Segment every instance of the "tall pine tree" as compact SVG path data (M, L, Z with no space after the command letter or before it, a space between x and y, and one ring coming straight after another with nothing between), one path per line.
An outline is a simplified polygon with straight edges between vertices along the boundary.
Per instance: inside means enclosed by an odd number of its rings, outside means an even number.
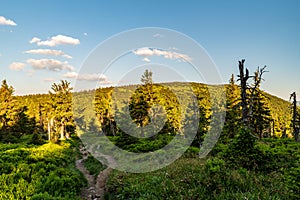
M221 133L220 140L225 143L226 143L235 136L239 129L240 125L241 114L240 99L239 95L240 95L239 89L237 85L235 83L234 76L232 73L231 79L230 77L229 83L226 87L226 97L227 95L226 102L226 115L225 122L222 134Z
M253 87L253 89L250 101L251 105L250 106L250 125L252 128L255 134L260 138L270 136L271 130L271 125L272 117L271 119L270 109L266 98L263 93L260 89L259 70L257 70L254 75L254 83L256 87Z
M72 92L71 94L72 89L69 82L65 81L62 80L59 84L54 83L51 88L51 91L49 91L52 100L50 104L51 111L51 115L49 117L49 126L50 132L48 132L49 136L49 139L56 141L57 141L60 134L60 139L62 139L69 138L71 133L75 131L74 121L73 117L72 108Z
M26 113L28 109L26 106L18 105L16 99L13 95L14 90L12 86L8 86L6 80L3 80L0 90L0 139L5 142L14 142L23 135L29 134L33 134L35 129L35 122L34 118L29 118Z

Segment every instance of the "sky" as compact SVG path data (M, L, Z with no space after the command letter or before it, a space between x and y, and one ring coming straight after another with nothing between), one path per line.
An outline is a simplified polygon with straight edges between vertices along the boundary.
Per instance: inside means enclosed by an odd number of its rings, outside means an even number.
M190 63L198 60L203 70L213 64L220 78L216 83L227 83L232 73L238 75L238 60L245 59L245 65L252 74L258 66L262 67L266 65L269 72L265 74L262 89L286 100L294 90L300 96L300 17L300 2L296 0L276 1L269 0L259 1L218 0L204 1L175 1L168 0L162 1L154 0L150 1L138 0L116 1L76 0L72 1L62 0L46 0L42 1L32 0L21 1L13 0L0 0L0 80L6 79L8 83L14 87L16 95L40 93L48 93L52 83L65 79L76 85L79 81L82 85L99 86L135 83L143 69L152 66L157 81L179 81L184 80L211 83L205 72L196 77ZM96 69L86 67L93 56L99 60L93 60ZM99 65L109 58L112 58L109 67ZM132 38L126 39L128 31L133 33ZM196 42L204 51L193 46ZM151 29L146 27L157 27L157 33ZM146 30L143 34L139 30ZM203 62L207 58L210 62ZM117 40L121 34L121 39ZM139 40L139 44L134 43Z

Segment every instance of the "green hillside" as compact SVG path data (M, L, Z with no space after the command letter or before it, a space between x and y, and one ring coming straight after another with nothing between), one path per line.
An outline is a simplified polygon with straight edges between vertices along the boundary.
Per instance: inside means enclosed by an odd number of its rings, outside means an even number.
M75 100L80 99L79 102L81 102L91 114L93 109L91 103L93 102L92 98L95 96L96 105L95 108L98 115L102 115L106 110L113 121L113 115L112 104L116 103L117 109L121 110L124 105L124 101L130 101L130 96L125 94L132 94L134 90L138 88L138 85L133 85L131 86L123 86L115 88L105 88L94 90L87 92L73 94L76 95ZM164 86L171 89L174 93L177 98L182 102L183 110L186 110L187 101L186 97L192 94L199 100L199 105L205 107L206 113L209 117L211 108L211 98L210 93L213 93L213 98L219 98L218 92L222 92L222 88L228 88L228 85L220 86L205 85L200 83L187 83L174 82L168 83L157 84L157 87ZM291 113L291 109L290 102L284 100L278 97L271 95L267 93L263 92L263 93L266 98L266 102L269 108L270 108L272 120L274 120L271 125L270 130L268 130L272 136L280 138L285 129L287 135L291 136L290 122L292 117ZM161 94L166 91L159 91ZM116 100L114 101L112 97L113 95ZM217 101L222 101L217 99L213 99ZM274 125L274 132L272 130Z
M159 152L163 154L165 150L160 150L176 138L179 143L181 139L191 140L191 145L180 158L167 167L151 172L136 174L113 170L106 185L105 199L298 199L300 187L298 183L300 154L299 144L293 140L290 127L291 115L290 103L270 94L263 92L259 99L269 117L261 127L262 134L255 133L256 125L250 130L244 130L240 124L239 90L237 85L207 85L199 83L188 83L175 82L147 85L134 85L117 87L101 88L94 90L71 93L66 87L63 92L21 96L8 96L2 105L7 114L2 116L0 136L1 140L0 161L2 175L0 176L1 190L0 196L5 199L82 199L81 190L88 185L85 176L75 167L75 161L80 159L79 147L82 145L80 140L76 139L76 135L86 136L96 146L101 146L103 151L109 151L115 148L100 141L104 134L115 145L124 150L135 153ZM215 146L205 158L200 159L198 155L202 153L202 147L212 142L208 131L215 130L224 117L226 123ZM84 165L96 177L104 167L90 155ZM135 132L133 126L145 127L156 120L162 124L153 136L150 129L139 129ZM128 161L115 154L114 161L125 166ZM164 157L145 167L145 169L155 169L156 164L164 161ZM141 156L133 162L150 158ZM56 86L63 90L64 83ZM136 137L127 134L128 129ZM73 96L73 104L68 99ZM74 130L74 120L78 125ZM177 153L176 149L169 156ZM97 157L101 162L104 158Z

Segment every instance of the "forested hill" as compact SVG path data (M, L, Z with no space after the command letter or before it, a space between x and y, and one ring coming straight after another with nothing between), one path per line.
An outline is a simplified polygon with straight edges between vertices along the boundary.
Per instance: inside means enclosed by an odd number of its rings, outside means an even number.
M123 100L129 100L126 96L126 91L133 91L139 87L139 85L131 85L127 86L122 86L115 88L111 87L73 93L85 107L85 112L94 112L92 105L87 105L96 100L95 108L97 113L101 115L111 104L112 92L118 91L118 98L123 98ZM271 126L268 130L272 136L280 137L284 131L287 135L291 135L290 120L291 122L291 103L273 95L263 92L265 105L270 108L271 122ZM191 88L190 92L193 90L194 95L196 95L198 99L202 99L197 103L205 108L206 112L210 112L210 92L219 91L215 88L225 87L227 91L227 103L231 93L230 84L216 86L197 83L169 82L171 83L155 84L160 93L174 93L178 96L183 90L187 91L187 88ZM47 110L45 106L48 102L52 101L49 94L38 94L32 95L17 96L16 99L19 104L28 108L26 112L30 118L34 118L39 123L46 114ZM238 102L239 91L238 86L236 86L235 93ZM167 87L159 89L159 86ZM119 105L120 110L123 105ZM171 88L171 90L167 90L166 88ZM168 95L164 97L169 98ZM184 102L184 95L182 99ZM122 91L124 94L122 97ZM118 102L122 102L120 99Z
M276 96L272 95L268 93L264 93L267 99L270 106L271 113L272 117L275 121L276 126L277 130L274 131L280 132L285 130L290 133L291 132L290 127L290 123L292 116L292 112L291 103Z
M178 150L184 150L182 157L167 167L153 172L137 174L114 170L106 183L107 199L186 199L298 199L299 193L299 143L288 137L292 137L290 125L292 120L290 103L257 89L253 90L248 100L250 111L247 117L247 123L243 124L240 89L233 81L226 85L207 85L199 83L186 83L178 82L157 84L150 81L140 85L100 88L93 90L72 93L69 82L54 83L48 94L14 96L12 87L4 80L0 89L0 108L0 170L2 174L0 178L0 199L52 199L56 198L67 199L76 199L87 185L83 176L77 169L87 168L89 175L98 176L101 163L89 154L83 160L79 150L85 139L93 142L92 147L102 147L103 151L114 149L115 145L124 150L135 153L165 153L164 147L173 141L174 149L158 159L150 159L143 157L124 160L123 155L113 155L115 161L119 166L132 168L132 163L139 164L141 160L152 160L148 165L138 165L135 169L156 169L158 163L164 163L162 159L178 154ZM225 122L220 136L211 130L218 126L225 117L217 112L226 112ZM215 141L214 146L204 159L199 159L200 153L206 152L208 143ZM107 144L100 140L95 140L95 136L103 139L104 133L112 143ZM182 149L182 142L190 141L187 149ZM72 110L72 99L76 106ZM153 124L158 127L146 128ZM103 134L93 134L100 130ZM86 134L80 135L83 129ZM84 160L81 166L77 164ZM161 184L165 187L156 187ZM218 117L213 117L216 112Z

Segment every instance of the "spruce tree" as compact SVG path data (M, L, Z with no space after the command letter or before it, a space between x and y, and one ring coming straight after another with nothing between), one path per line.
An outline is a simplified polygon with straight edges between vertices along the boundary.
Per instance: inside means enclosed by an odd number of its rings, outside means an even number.
M230 77L229 83L226 87L226 97L227 95L226 102L226 115L225 122L222 134L220 139L224 142L226 143L236 135L239 129L241 116L241 111L239 93L239 89L237 85L235 83L234 76L232 73L231 79Z
M134 93L134 95L130 98L129 109L131 117L134 123L136 123L138 127L140 127L141 132L140 133L141 137L144 137L144 127L149 124L151 120L148 114L153 104L153 82L152 77L153 73L149 70L147 68L141 77L141 79L142 85L139 86Z
M14 90L12 86L8 86L6 80L3 80L2 83L0 90L0 126L2 134L8 130L11 116L14 106L15 98L14 100L13 94Z
M204 139L209 128L211 115L212 112L211 107L211 103L209 97L210 96L209 91L207 87L201 84L197 84L193 83L191 85L196 98L192 101L194 102L189 105L188 104L187 112L185 116L185 127L190 127L191 130L185 130L185 133L188 133L196 131L196 134L194 139L192 143L192 145L197 147L201 146ZM195 125L198 124L197 126Z
M52 100L50 105L52 110L50 118L50 129L54 129L54 138L50 138L56 141L58 140L58 136L60 135L60 139L70 138L70 133L74 132L75 126L74 127L74 122L72 110L72 92L71 94L72 89L69 82L65 81L62 80L60 84L58 84L54 83L51 88L51 91L49 91Z
M151 70L146 69L144 73L141 78L141 82L146 85L148 84L152 85L150 84L153 84L153 80L152 78L153 72L152 74Z
M26 113L28 109L26 106L19 105L16 99L13 95L14 90L12 86L8 86L6 80L3 80L0 90L0 139L6 142L14 142L23 135L28 134L33 134L35 129L35 118L29 118Z
M106 135L115 135L117 131L116 128L116 124L113 116L112 109L112 96L113 88L103 88L101 89L97 89L95 93L95 97L94 102L96 115L98 120L100 123L101 127L101 131Z
M143 138L147 134L152 134L161 124L159 120L164 123L163 127L160 132L161 133L175 134L179 131L181 124L181 114L179 102L176 96L169 87L163 86L164 85L153 84L152 75L152 71L146 70L142 76L141 80L143 84L138 86L138 87L133 94L130 99L129 106L129 111L132 119L137 125L141 130L140 134ZM151 125L147 127L146 126L151 123Z
M250 116L250 125L252 128L255 134L260 138L264 137L265 136L270 136L271 126L271 122L272 120L268 103L266 98L260 88L259 72L258 69L255 73L254 78L254 84L256 84L256 86L253 90L251 98L251 112L249 118Z
M146 97L143 93L144 90L140 89L138 89L132 97L131 97L129 105L129 109L131 118L132 118L134 123L136 123L138 127L141 127L141 131L140 136L143 137L144 137L144 131L143 127L144 127L150 122L150 118L148 115L149 109L151 108L147 100L146 101Z
M0 90L0 139L6 142L11 142L15 140L15 138L12 133L10 129L14 122L14 115L16 115L15 103L15 99L13 95L14 90L12 86L8 86L6 80L3 80L2 83Z

